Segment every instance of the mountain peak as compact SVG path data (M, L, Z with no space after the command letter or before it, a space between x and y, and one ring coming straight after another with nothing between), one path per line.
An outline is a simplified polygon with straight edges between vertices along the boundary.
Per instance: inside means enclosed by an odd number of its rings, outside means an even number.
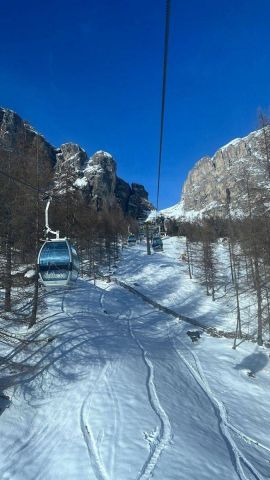
M5 162L9 160L9 155L16 169L16 161L24 162L24 167L25 176L35 166L38 158L40 163L40 172L50 172L54 179L53 192L63 194L68 189L72 191L79 190L87 203L98 210L105 208L111 209L118 205L127 214L143 216L144 212L151 209L151 205L148 201L148 195L143 186L134 183L130 188L128 183L118 178L116 173L117 165L111 154L103 150L99 150L89 157L85 150L78 144L73 142L67 142L56 148L49 144L29 123L25 121L14 111L4 108L0 108L0 159ZM41 181L46 182L46 177Z
M228 204L232 216L246 216L249 208L248 203L247 180L253 195L260 189L269 189L269 181L270 165L267 165L267 150L270 143L270 125L252 132L243 138L236 138L219 149L212 157L206 156L201 158L194 166L188 174L182 190L181 201L176 205L162 211L166 217L181 219L187 221L192 221L209 216L225 217L228 213Z

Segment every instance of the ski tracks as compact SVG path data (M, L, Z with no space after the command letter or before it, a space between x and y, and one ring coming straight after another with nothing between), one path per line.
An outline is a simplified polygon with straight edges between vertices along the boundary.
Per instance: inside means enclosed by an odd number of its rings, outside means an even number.
M88 392L81 407L80 416L80 423L81 429L88 452L90 460L92 466L97 480L108 480L113 474L115 462L115 442L111 442L111 452L109 464L109 473L99 451L99 441L95 438L89 417L89 413L91 409L93 397L94 397L97 387L104 383L106 386L107 391L112 403L113 411L113 431L112 438L117 439L119 435L119 407L117 399L108 377L115 369L110 361L107 361L101 370L95 382L95 387Z
M113 436L112 434L113 439L118 439L120 436L121 420L120 422L121 415L118 398L117 397L111 384L112 383L108 381L107 375L105 379L108 393L112 402L113 408ZM110 474L113 479L114 477L115 462L116 454L116 449L115 442L112 442L111 446L110 467Z
M108 379L108 375L115 371L120 360L118 359L113 365L111 361L107 360L101 370L95 382L95 387L90 389L85 398L82 404L80 414L80 423L81 429L88 452L90 460L92 466L97 480L109 480L113 473L115 462L115 442L112 442L111 447L110 463L109 472L103 460L99 450L99 441L95 438L89 417L89 412L91 408L92 401L98 386L104 383L106 387L109 396L112 402L113 412L113 438L117 440L119 433L119 422L117 417L119 416L119 404L110 382ZM100 295L100 307L104 310L104 304L103 306L105 292ZM100 353L103 358L106 358L106 353L101 349ZM97 323L102 326L100 321L96 319Z
M213 405L218 415L220 422L220 429L229 446L235 460L236 470L240 479L243 480L249 480L244 471L242 464L246 466L256 480L264 480L264 479L254 466L250 463L244 455L239 449L233 439L230 433L230 430L235 431L243 438L245 437L259 445L257 442L242 434L229 422L227 411L223 403L219 400L216 397L212 391L205 376L199 360L196 354L193 352L178 338L178 342L187 349L194 359L197 371L195 369L187 360L177 347L175 339L172 339L173 346L177 354L190 372L195 380L206 394ZM266 450L268 448L263 446Z
M238 448L230 432L231 430L245 441L263 449L269 452L269 448L261 444L257 441L246 435L231 424L228 418L228 414L224 405L213 393L208 383L198 358L178 337L179 343L191 354L194 366L187 360L177 347L175 339L171 335L171 340L174 348L177 354L205 393L213 405L219 419L220 428L223 436L230 449L235 461L236 472L241 480L250 480L243 468L244 464L255 480L264 480L264 478ZM131 323L131 313L128 319L130 334L141 350L143 358L149 373L147 385L150 403L160 420L161 426L157 441L155 441L154 446L151 450L150 455L136 480L148 480L151 476L160 455L165 447L169 442L171 437L171 426L167 415L160 404L157 394L154 381L154 368L152 363L148 357L146 351L132 330ZM170 330L167 320L168 332Z
M111 365L110 361L105 361L105 364L101 368L94 383L95 387L89 389L81 406L80 413L80 427L87 449L89 457L95 476L97 480L109 480L109 476L105 465L100 454L98 446L98 441L96 440L90 423L88 414L91 407L92 400L98 386L104 381L106 382L106 374ZM68 316L76 320L75 316L76 312L70 313L65 310L65 294L62 300L61 308L62 312L66 313ZM105 358L104 353L101 349L100 352L101 356ZM102 326L100 321L96 319L97 325ZM102 308L102 294L100 297L100 305ZM92 480L91 474L89 477Z
M161 455L164 449L167 447L171 440L172 434L172 430L169 418L162 406L158 397L154 375L154 367L148 355L148 353L134 333L131 324L131 314L129 311L128 322L130 334L133 339L141 350L143 359L148 371L147 382L147 389L149 401L152 408L160 420L160 426L158 435L156 435L150 448L150 453L137 478L137 480L147 480L151 477Z
M81 408L80 417L80 423L85 443L87 447L90 460L97 480L109 480L109 476L105 465L100 455L97 443L94 436L93 432L89 423L87 413L91 406L91 401L93 396L95 392L94 389L90 389L84 400ZM101 371L95 383L98 384L105 379L107 370L108 370L110 365L107 361L101 370Z

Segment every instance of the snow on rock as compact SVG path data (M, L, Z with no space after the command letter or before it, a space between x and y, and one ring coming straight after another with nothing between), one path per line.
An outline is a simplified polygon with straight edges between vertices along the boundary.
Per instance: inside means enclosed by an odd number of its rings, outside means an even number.
M100 155L104 156L108 158L113 158L111 154L105 151L101 150L100 150L96 152L96 155Z
M74 186L80 189L80 188L82 189L86 187L87 187L88 183L88 181L86 177L84 177L76 179L75 183L74 181Z
M235 146L239 144L240 143L242 139L241 138L238 138L234 139L219 149L221 150L222 150L222 151L227 149L227 148L231 146ZM243 141L245 139L244 137Z
M89 162L87 166L83 172L91 175L102 175L103 171L103 170L100 165L92 164Z
M69 142L70 143L65 143L61 145L61 146L57 151L57 160L56 171L58 172L70 174L82 170L87 162L88 157L84 149L82 149L79 145L75 143Z

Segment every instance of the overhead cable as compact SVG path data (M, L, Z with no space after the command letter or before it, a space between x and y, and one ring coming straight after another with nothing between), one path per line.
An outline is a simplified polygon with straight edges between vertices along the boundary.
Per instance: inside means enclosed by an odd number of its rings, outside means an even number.
M156 210L158 211L159 204L160 182L161 169L162 157L163 144L164 128L165 101L166 97L167 70L168 56L169 31L170 23L170 0L166 0L166 20L165 25L164 48L163 69L162 92L161 117L160 126L160 134L159 149L158 168L157 191Z
M0 174L6 177L10 180L12 180L17 183L18 183L39 193L41 193L40 189L20 179L18 179L7 173L1 170L0 169Z

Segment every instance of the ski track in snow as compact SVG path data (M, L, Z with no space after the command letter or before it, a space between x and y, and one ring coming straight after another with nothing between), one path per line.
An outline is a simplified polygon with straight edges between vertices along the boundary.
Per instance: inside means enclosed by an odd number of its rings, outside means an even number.
M121 425L121 412L118 399L114 391L114 389L106 374L104 381L110 398L112 402L113 410L113 431L114 429L113 438L118 439L120 435ZM111 445L111 452L109 464L110 477L114 478L116 452L115 441ZM106 312L105 300L106 298L106 292L109 290L110 286L106 286L103 291L100 295L99 303L101 308L103 312ZM123 313L123 311L117 313L117 315L110 313L110 317L117 321L121 319L125 319L127 317ZM118 367L114 367L114 370ZM120 360L118 358L118 363Z
M236 472L241 480L250 480L243 469L243 463L256 480L264 480L264 478L238 448L230 433L230 430L235 432L240 437L244 440L264 449L269 451L268 447L263 445L259 442L244 434L231 424L228 418L228 413L223 403L219 400L216 397L211 390L204 373L197 355L193 352L178 338L178 342L192 355L195 364L196 370L179 350L176 345L176 343L172 334L171 339L174 348L177 354L186 366L194 378L206 394L213 405L218 416L222 434L232 453L235 463ZM148 368L150 369L149 361L143 348L138 339L134 335L130 326L130 332L136 342L142 351L144 360ZM147 462L141 473L142 476L146 472ZM146 480L149 477L139 476L138 480L142 478ZM167 320L168 330L168 334L170 330ZM153 456L150 453L150 458Z
M107 375L105 379L108 393L112 401L113 407L113 413L114 417L113 426L113 436L114 440L119 438L120 430L120 412L119 403L117 397L111 384L108 380ZM110 476L113 478L114 477L115 461L116 454L115 441L111 446L110 466L109 468L110 472Z
M87 413L90 409L92 399L95 393L97 387L103 381L107 382L106 377L106 373L110 366L111 366L110 362L106 361L99 374L95 382L95 387L90 389L87 394L82 404L80 412L80 423L81 429L85 443L87 447L89 458L95 474L97 480L109 480L109 476L105 465L103 461L99 452L98 444L93 433L89 419ZM71 317L76 320L73 313L64 312ZM102 300L103 292L100 297L100 305L102 308ZM64 297L63 295L62 311L64 311ZM100 326L102 324L97 318L96 321ZM91 479L91 475L89 478Z
M112 366L111 362L106 362L95 382L95 389L90 389L86 396L81 408L80 419L81 430L87 447L90 460L97 480L109 480L109 479L113 474L115 462L115 443L111 443L110 466L109 468L110 472L110 477L104 462L103 461L99 451L98 442L95 438L87 412L89 412L91 408L91 403L96 391L97 385L100 386L103 382L106 386L107 391L112 401L114 420L113 430L114 428L113 438L117 440L119 433L119 425L118 418L119 406L112 387L108 379L108 371L112 371Z
M223 403L219 400L216 397L212 391L205 376L199 360L196 354L189 349L179 338L177 338L178 342L191 353L195 361L197 372L194 368L186 359L177 347L175 339L172 339L173 346L177 354L186 366L194 378L208 397L215 408L219 418L221 431L230 448L235 460L236 470L241 480L249 480L244 471L241 462L243 462L256 480L264 480L264 479L254 466L251 464L238 448L231 435L229 429L234 430L234 427L229 423L227 411Z
M262 449L269 452L270 454L270 448L269 448L261 443L257 440L249 436L240 430L228 421L228 427L242 439L248 443L250 444L251 443ZM181 343L181 344L188 352L192 357L194 361L197 371L205 385L206 384L210 391L210 387L208 383L204 373L200 362L196 354L186 345L182 342ZM178 341L180 342L180 340L178 337Z
M247 435L231 424L228 424L228 427L235 433L243 440L247 443L251 443L262 449L263 449L269 452L270 454L270 449L255 439Z
M149 401L152 408L158 417L161 425L159 429L159 434L153 443L152 448L151 446L149 456L136 479L138 480L147 480L151 477L161 455L163 451L171 441L172 433L171 425L168 417L161 404L157 394L154 376L154 368L153 364L149 358L146 351L141 343L132 330L131 321L131 313L129 313L128 321L130 334L133 339L141 350L143 359L148 371L147 384L147 388Z
M107 374L108 370L114 370L111 362L107 361L103 367L95 382L95 388L90 388L81 406L80 419L80 423L81 429L88 452L91 463L97 480L109 480L109 475L101 456L99 450L98 442L95 438L87 412L90 412L91 403L97 388L103 381L106 386L109 395L112 401L113 406L114 424L114 433L113 438L118 438L119 424L117 420L117 414L119 411L119 407L117 399L114 393L113 388L108 380ZM115 443L111 444L110 467L110 476L113 475L115 460ZM104 303L105 292L102 292L99 300L100 308L104 310ZM100 321L96 319L97 323L102 326ZM105 357L105 353L101 351L102 356ZM67 314L73 317L73 314ZM119 318L121 314L116 317Z
M97 480L110 480L105 466L100 455L97 443L93 434L86 411L89 411L91 405L91 401L94 394L94 392L91 388L86 396L81 408L80 417L80 422L81 428L85 442L87 447L90 460ZM101 371L96 382L95 381L95 386L105 379L107 371L109 367L109 363L107 361L101 370Z

